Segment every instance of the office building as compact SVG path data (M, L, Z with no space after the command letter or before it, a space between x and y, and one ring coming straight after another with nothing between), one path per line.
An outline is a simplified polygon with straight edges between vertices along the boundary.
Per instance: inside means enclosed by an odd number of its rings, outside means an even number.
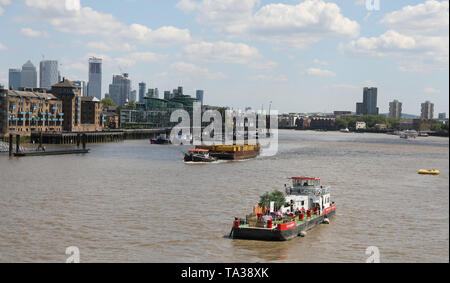
M93 96L100 100L102 99L102 90L101 92L102 84L102 60L101 58L91 57L89 60L89 71L88 92L88 96Z
M434 104L429 101L427 101L421 104L421 118L424 119L433 119L434 115Z
M439 120L446 120L446 113L439 113L438 116Z
M376 88L372 88L366 87L364 88L363 97L363 102L361 103L357 103L356 106L356 111L358 115L378 115L379 113L379 109L377 106L377 101L378 89Z
M22 67L21 76L21 87L24 88L37 88L37 72L36 68L29 59Z
M145 94L146 90L146 84L145 82L141 82L140 84L139 82L139 102L143 103L144 101Z
M39 75L40 79L40 88L47 89L51 89L51 86L59 82L59 80L58 61L52 60L45 60L40 62L40 71Z
M130 102L132 101L136 102L137 96L137 92L138 91L134 90L130 92L129 100Z
M202 106L203 105L204 93L204 91L202 90L197 90L196 93L196 99L201 102Z
M21 86L21 69L9 69L9 89L15 90L19 90L19 89Z
M128 74L124 73L125 74L117 75L113 75L113 79L112 84L109 85L109 94L110 98L114 101L117 106L123 106L129 101L131 90L131 81Z
M402 114L402 103L397 100L395 100L389 103L389 117L400 119Z

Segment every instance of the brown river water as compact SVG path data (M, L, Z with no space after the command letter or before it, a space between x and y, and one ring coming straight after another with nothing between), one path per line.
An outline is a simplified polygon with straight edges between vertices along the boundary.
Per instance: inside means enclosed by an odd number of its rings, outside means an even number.
M333 132L310 132L280 131L279 150L277 156L237 162L223 162L205 165L183 164L182 153L187 147L149 145L148 140L128 141L121 143L90 145L91 151L88 155L11 158L4 154L0 154L0 262L65 262L68 257L65 253L67 246L79 247L81 262L366 262L365 250L370 246L379 247L381 262L449 262L449 138L431 137L405 141L396 136L377 134L349 134ZM337 204L337 214L328 225L321 225L310 231L305 238L299 238L286 242L262 242L227 239L235 215L243 218L264 192L283 188L289 176L321 176L323 185L332 185L332 198ZM419 169L440 169L441 176L424 176L416 174Z

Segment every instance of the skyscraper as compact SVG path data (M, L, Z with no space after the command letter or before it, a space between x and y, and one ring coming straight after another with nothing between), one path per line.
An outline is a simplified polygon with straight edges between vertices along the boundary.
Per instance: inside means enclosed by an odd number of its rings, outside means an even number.
M141 102L141 104L144 100L146 89L146 84L145 82L141 82L140 84L139 82L139 102Z
M370 88L366 87L365 89L364 87L363 101L365 114L370 115L378 115L379 111L377 107L377 88Z
M169 91L164 91L164 99L166 100L170 100L172 97L171 92Z
M129 101L131 89L131 81L127 73L125 73L121 75L113 75L113 79L112 84L109 85L109 94L110 98L114 101L117 106L123 106Z
M148 89L147 95L146 96L150 98L155 98L155 90L153 89Z
M434 117L434 104L429 101L427 101L421 104L421 118L426 119L433 119Z
M89 75L88 90L88 94L89 96L93 96L99 99L100 101L102 98L102 94L101 90L102 84L102 60L101 58L91 57L89 60Z
M159 92L158 88L155 88L154 93L154 98L160 99L159 98Z
M362 103L358 102L356 105L356 113L359 115L378 115L379 113L379 109L377 106L377 88L371 88L365 87L364 90L363 97L363 101Z
M59 80L58 61L52 60L45 60L40 62L40 88L51 89L51 86L59 82Z
M9 88L14 90L18 90L21 86L21 69L9 69Z
M200 101L203 106L204 92L203 90L202 90L197 90L196 93L196 99Z
M397 100L395 100L389 103L389 117L391 117L395 118L400 119L402 114L402 103Z
M30 60L29 60L22 66L21 79L21 87L26 88L37 88L37 72L36 67L32 64Z
M138 91L134 90L130 92L129 101L133 101L136 102L137 96L137 92Z

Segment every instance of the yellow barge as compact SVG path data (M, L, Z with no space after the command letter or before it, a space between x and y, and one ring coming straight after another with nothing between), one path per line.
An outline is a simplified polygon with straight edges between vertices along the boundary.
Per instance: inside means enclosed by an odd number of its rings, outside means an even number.
M208 150L211 156L218 159L227 160L237 160L248 159L257 157L260 153L260 144L254 145L221 145L201 146L197 146L196 149Z

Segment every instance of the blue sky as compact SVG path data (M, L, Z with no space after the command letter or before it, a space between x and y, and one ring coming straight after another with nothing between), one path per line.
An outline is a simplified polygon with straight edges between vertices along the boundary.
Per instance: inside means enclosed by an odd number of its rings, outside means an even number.
M379 9L368 9L365 0L338 0L334 1L314 0L297 1L235 0L177 0L171 1L135 0L0 0L0 83L7 84L9 68L19 67L29 59L37 66L42 58L59 60L62 75L74 80L88 80L87 60L91 55L104 58L103 93L107 92L113 75L122 71L130 73L135 90L140 81L146 82L148 87L158 87L161 92L183 85L187 93L192 95L196 89L204 89L206 104L229 106L243 108L247 106L258 108L273 101L273 108L283 112L330 112L334 110L355 110L355 102L362 100L362 87L367 86L379 87L379 106L381 112L388 112L388 102L397 99L402 100L404 113L419 114L422 101L429 100L435 103L436 112L449 112L448 96L449 14L448 1L394 1L380 0Z

